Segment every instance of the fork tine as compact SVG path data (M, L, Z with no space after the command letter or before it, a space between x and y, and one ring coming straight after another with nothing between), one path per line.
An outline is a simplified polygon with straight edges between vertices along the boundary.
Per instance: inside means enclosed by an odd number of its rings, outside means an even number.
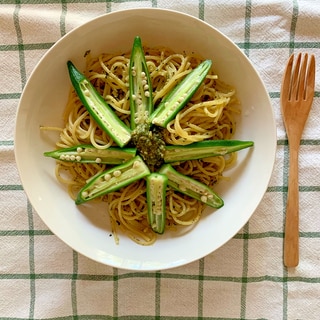
M290 100L294 99L295 101L298 97L299 91L300 78L301 79L299 76L301 61L301 53L299 53L296 60L295 64L292 71L291 79L290 84L291 82L291 88L288 98L289 96L289 100Z
M307 99L311 99L312 102L312 100L314 95L315 79L315 56L313 55L310 56L310 61L308 66L306 82L306 86L304 98L305 100Z
M290 94L291 82L292 81L286 81L286 79L290 79L291 78L293 63L294 55L292 54L289 59L287 64L286 69L283 76L281 88L281 95L283 99L287 100Z
M308 55L307 53L303 55L302 62L300 66L298 84L297 93L295 97L296 100L299 100L300 97L305 98L306 90L306 76L308 59Z

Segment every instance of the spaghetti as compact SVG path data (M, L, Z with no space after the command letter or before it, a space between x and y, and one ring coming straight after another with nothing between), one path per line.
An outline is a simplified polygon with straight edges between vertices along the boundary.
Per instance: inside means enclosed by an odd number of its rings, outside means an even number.
M234 89L222 83L211 70L205 80L189 102L163 130L163 136L166 144L185 145L193 142L211 139L231 139L235 130L235 115L240 112L238 107ZM146 187L144 180L140 180L115 192L106 195L95 201L106 201L110 216L113 234L117 243L119 242L118 231L121 230L133 240L142 245L150 245L156 241L157 234L152 231L147 221ZM90 52L86 57L87 61L85 74L105 100L115 111L122 121L130 127L130 114L128 74L130 53L120 55L102 54L97 57L91 57ZM155 109L163 97L174 88L176 84L203 60L192 54L178 54L166 48L147 48L144 53L150 73L153 90L153 101ZM64 148L82 144L90 144L99 149L108 148L114 144L111 138L103 131L99 127L82 104L74 90L71 90L69 96L64 115L64 127L60 129L60 140L55 144L59 148ZM234 163L237 154L233 153L227 156L220 156L197 160L192 160L173 164L176 170L200 181L211 187L223 177L223 171ZM201 202L169 189L167 189L167 210L166 227L189 226L195 223L200 219L204 206ZM106 164L89 164L57 161L55 174L58 180L67 186L70 195L74 200L78 192L90 178L108 168Z

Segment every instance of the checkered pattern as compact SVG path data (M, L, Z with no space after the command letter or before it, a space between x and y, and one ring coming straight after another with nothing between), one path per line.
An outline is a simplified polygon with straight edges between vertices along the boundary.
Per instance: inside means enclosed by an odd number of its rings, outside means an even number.
M35 319L69 320L74 319L164 319L243 319L295 319L318 320L320 316L320 215L319 211L320 189L320 77L318 73L314 103L303 137L300 156L301 242L301 258L299 266L294 270L284 269L282 260L283 228L287 187L288 159L288 145L279 110L279 89L285 63L291 52L306 51L315 54L320 71L320 2L316 0L173 0L117 1L105 0L1 0L0 5L0 234L0 318L10 320ZM252 218L237 235L217 251L200 260L185 266L160 272L130 272L113 268L96 263L74 252L48 230L29 203L20 182L14 159L14 134L15 114L20 96L27 79L42 55L62 36L77 26L103 13L136 7L149 7L168 8L191 14L215 26L232 39L248 56L261 74L271 98L278 127L278 145L275 167L267 192Z

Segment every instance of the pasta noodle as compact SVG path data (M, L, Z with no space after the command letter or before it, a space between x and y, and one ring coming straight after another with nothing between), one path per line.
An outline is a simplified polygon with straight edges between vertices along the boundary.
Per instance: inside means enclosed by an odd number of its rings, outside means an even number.
M235 90L221 82L211 70L205 80L191 100L168 125L163 131L165 143L184 145L207 139L231 139L235 130L235 115L240 113L235 95ZM97 201L106 201L110 216L113 234L117 243L119 242L118 231L120 230L136 242L143 245L149 245L155 242L157 236L149 226L147 219L146 190L145 180L140 180L118 191L105 195ZM122 120L129 126L130 118L128 72L130 53L120 55L102 54L97 57L91 57L90 53L86 56L87 62L85 74L95 87ZM195 54L176 53L166 48L146 48L145 53L153 88L153 101L155 108L166 94L186 75L202 61ZM97 148L104 149L114 144L111 138L99 128L79 99L75 92L71 90L65 110L64 119L65 124L63 128L48 128L52 130L60 130L60 139L55 146L63 148L81 144L91 144ZM233 164L236 158L236 154L227 155L198 160L192 160L173 164L176 170L203 182L211 187L223 178L223 173L225 169ZM167 212L166 227L173 229L179 226L190 226L198 221L204 208L203 204L196 200L172 190L167 189ZM56 177L62 183L67 185L70 196L74 199L80 188L93 176L108 168L105 164L88 164L57 161L56 170Z

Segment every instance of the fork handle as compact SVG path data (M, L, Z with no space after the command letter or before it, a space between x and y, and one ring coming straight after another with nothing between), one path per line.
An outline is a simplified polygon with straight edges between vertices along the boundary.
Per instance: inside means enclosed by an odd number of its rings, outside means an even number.
M284 254L284 265L288 267L294 267L298 265L299 261L299 194L298 171L298 155L299 145L292 145L291 147L289 142L289 168L288 191L286 212L285 225Z

